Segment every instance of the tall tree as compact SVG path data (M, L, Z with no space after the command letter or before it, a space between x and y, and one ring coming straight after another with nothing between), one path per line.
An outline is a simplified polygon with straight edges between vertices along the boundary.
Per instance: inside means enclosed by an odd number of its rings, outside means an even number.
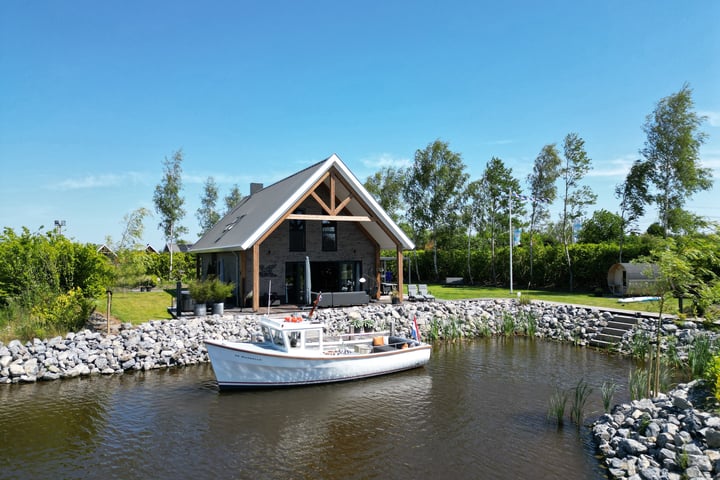
M141 207L124 216L123 221L125 227L120 240L115 249L119 251L133 248L141 245L144 228L144 218L151 213L145 207Z
M437 140L427 145L425 149L416 151L413 165L410 168L403 193L408 209L408 218L417 236L421 230L429 230L433 247L434 273L436 280L439 276L437 262L437 243L438 235L441 229L451 229L459 220L461 200L460 195L464 190L468 175L465 171L465 167L460 154L451 151L448 147L448 143Z
M493 156L486 166L481 178L482 192L478 199L484 206L485 235L488 239L491 251L491 273L493 282L497 282L496 249L498 243L502 243L502 239L508 238L513 233L509 231L511 208L513 216L513 224L519 226L519 218L525 213L525 208L519 196L521 188L519 180L512 176L512 169L506 167L501 159Z
M239 204L243 197L237 184L234 184L230 191L224 198L225 205L226 207L225 214L229 213L229 212Z
M645 206L648 201L648 194L647 183L645 179L647 175L646 170L648 164L637 159L633 164L628 173L624 182L616 186L615 191L615 195L620 201L620 208L621 230L619 238L619 245L618 262L622 262L622 258L625 236L630 233L637 225L638 220L645 214Z
M578 235L578 241L581 243L593 243L597 244L615 241L622 236L622 227L623 221L620 216L605 209L601 209L594 212L590 218L584 221Z
M373 196L396 223L402 218L404 211L404 206L402 196L407 177L407 170L403 168L387 166L367 178L364 184L364 186Z
M573 291L573 277L572 262L569 251L569 246L572 241L574 225L584 214L586 207L595 203L597 197L586 184L582 186L581 182L592 167L591 160L585 150L585 141L575 133L570 133L565 137L563 145L564 163L560 171L563 193L563 209L561 213L561 232L569 278L569 290Z
M213 177L209 176L205 182L201 199L201 204L196 213L200 228L198 236L202 236L205 233L220 220L220 215L216 209L216 205L218 198L218 190L217 185Z
M657 207L660 222L664 230L665 237L673 231L692 229L694 225L686 225L687 221L697 220L695 216L688 216L683 208L687 200L695 193L711 189L713 183L711 170L700 166L699 150L708 135L698 130L706 119L693 111L692 89L685 83L680 91L660 100L652 114L647 117L643 129L646 135L644 147L640 152L648 165L645 170L646 178L652 188L650 199Z
M462 221L466 228L467 252L467 273L470 284L474 284L472 269L471 267L473 230L478 234L484 218L484 184L482 180L475 180L467 184L465 192L463 195L464 199L464 203L462 209Z
M162 231L167 244L170 248L170 263L169 272L172 276L172 265L173 245L175 239L187 232L187 228L178 223L185 216L184 199L181 195L182 187L182 169L183 153L181 149L174 152L171 158L164 157L163 166L163 176L161 182L156 186L153 199L156 211L161 217L158 227Z
M549 219L549 206L555 199L557 195L557 189L556 182L560 174L561 157L555 144L548 144L543 147L535 160L532 173L527 178L530 194L530 220L529 231L530 235L529 248L529 278L528 289L533 284L534 246L534 235L537 227L540 223Z

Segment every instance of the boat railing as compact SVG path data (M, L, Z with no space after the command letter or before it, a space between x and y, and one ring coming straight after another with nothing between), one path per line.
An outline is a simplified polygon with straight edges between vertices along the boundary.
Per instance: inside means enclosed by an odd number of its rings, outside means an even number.
M362 344L372 342L373 338L380 336L389 336L390 332L388 331L375 331L377 332L355 333L344 333L334 337L328 338L327 336L324 342L327 345L349 345Z

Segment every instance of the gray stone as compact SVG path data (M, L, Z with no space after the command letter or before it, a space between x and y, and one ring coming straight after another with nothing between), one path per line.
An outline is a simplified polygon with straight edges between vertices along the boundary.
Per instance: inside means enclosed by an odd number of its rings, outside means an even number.
M691 402L686 398L681 396L677 396L673 397L673 406L678 409L683 410L691 409L693 406Z
M657 467L652 466L650 467L644 468L639 471L640 478L644 480L660 480L663 478L662 474L661 469Z
M697 467L700 471L707 472L712 471L712 464L707 456L701 454L696 455L688 455L688 465L691 467Z
M0 368L6 368L11 364L12 360L12 356L8 354L9 355L4 355L0 356Z
M635 456L639 454L647 452L648 448L642 443L638 441L631 438L627 438L620 441L619 449L629 455Z
M25 374L25 370L22 364L20 363L12 363L9 367L10 378L11 377L20 377L20 376Z

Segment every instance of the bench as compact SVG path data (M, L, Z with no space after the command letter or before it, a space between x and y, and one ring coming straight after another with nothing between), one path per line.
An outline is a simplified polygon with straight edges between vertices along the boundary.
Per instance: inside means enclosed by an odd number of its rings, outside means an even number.
M367 305L370 301L370 297L366 291L352 291L350 292L323 292L321 300L318 302L317 307L340 307L358 305Z

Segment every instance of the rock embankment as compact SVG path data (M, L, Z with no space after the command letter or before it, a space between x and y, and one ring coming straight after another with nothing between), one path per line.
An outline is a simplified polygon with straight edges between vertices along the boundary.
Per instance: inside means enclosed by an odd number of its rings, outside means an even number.
M129 324L122 324L118 331L109 335L89 329L46 340L0 342L0 384L26 383L97 374L106 375L195 364L208 361L204 339L249 340L258 329L257 316L249 314L229 314L224 316L193 317L170 320L154 320L135 327ZM618 406L598 420L593 428L595 438L612 478L644 479L720 478L720 418L693 408L694 383L678 388L653 400L642 400ZM523 334L550 340L586 345L606 327L614 314L592 308L536 302L522 304L515 300L465 300L444 302L406 303L398 305L372 304L362 308L323 309L316 312L316 318L326 324L329 335L349 332L356 320L369 321L376 330L389 330L408 336L411 320L416 319L423 338L469 338L482 336ZM672 345L679 358L685 357L698 335L713 335L692 322L677 323L667 319L660 325L664 346ZM642 319L636 329L628 332L616 349L629 354L640 339L653 338L658 327L657 319Z
M707 401L708 392L699 381L680 385L667 394L662 394L653 400L645 399L615 406L611 412L602 416L593 426L593 434L611 478L622 479L654 480L709 479L720 478L720 417L695 408L694 404L701 404Z
M222 316L193 317L170 320L153 320L136 327L123 323L117 333L108 335L90 329L45 340L36 339L24 343L14 340L5 345L0 342L0 383L16 383L58 379L94 374L110 374L187 365L208 361L203 339L229 339L241 341L249 340L257 327L257 316L250 314L235 314ZM353 321L359 318L370 320L376 330L393 330L401 334L409 334L409 322L415 317L424 338L469 338L492 335L524 334L546 339L585 345L605 326L612 315L595 309L541 302L521 304L515 300L465 300L459 301L414 303L408 302L399 305L373 304L361 308L321 309L314 316L326 324L331 335L350 331ZM676 328L675 334L681 341L676 345L680 352L683 348L683 340L690 341L693 337ZM653 329L651 322L640 328Z

